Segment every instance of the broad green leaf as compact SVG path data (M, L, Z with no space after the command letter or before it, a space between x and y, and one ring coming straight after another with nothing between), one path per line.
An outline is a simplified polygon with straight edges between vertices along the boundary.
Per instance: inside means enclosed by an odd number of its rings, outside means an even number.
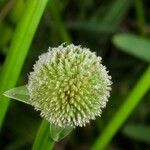
M61 140L67 136L73 129L72 127L59 127L52 124L50 126L50 131L51 137L53 140L57 142Z
M123 129L123 133L130 138L135 140L147 143L150 143L150 126L143 125L133 124L128 124L130 125L126 125Z
M19 101L23 102L27 104L30 104L30 99L28 90L26 86L26 85L18 87L17 87L9 90L4 93L5 96Z
M113 42L115 46L119 48L119 49L132 55L145 61L150 62L150 40L143 38L142 37L131 34L118 34L113 37Z

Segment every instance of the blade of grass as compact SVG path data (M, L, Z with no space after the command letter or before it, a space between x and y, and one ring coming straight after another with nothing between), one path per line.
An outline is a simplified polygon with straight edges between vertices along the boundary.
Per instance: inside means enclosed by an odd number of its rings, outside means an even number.
M53 17L55 25L56 25L58 33L64 43L65 42L71 43L72 40L62 20L61 19L60 11L57 8L56 10L57 6L57 1L49 0L48 6L50 10L51 14L52 18ZM44 121L46 120L43 119L41 124L39 128L35 139L33 145L32 150L39 150L37 149L41 150L39 146L39 143L45 143L44 137L43 139L41 135L48 134L44 136L49 136L50 132L50 124ZM51 140L49 144L49 141L47 141L47 149L51 150L53 146L48 145L52 142ZM47 127L48 125L48 129Z
M150 87L150 66L149 66L142 76L133 89L127 98L119 109L103 131L101 135L97 138L96 142L93 144L92 149L93 150L101 150L105 149L105 148L109 143L119 129L136 107L142 99L143 97L149 89Z
M39 23L41 17L45 8L46 4L48 0L28 0L25 9L25 11L17 27L12 40L9 51L5 60L3 67L1 71L0 80L1 83L0 88L0 127L1 127L9 105L9 103L8 99L1 95L5 92L5 91L15 86L16 83L20 73L27 54L29 48L36 30Z

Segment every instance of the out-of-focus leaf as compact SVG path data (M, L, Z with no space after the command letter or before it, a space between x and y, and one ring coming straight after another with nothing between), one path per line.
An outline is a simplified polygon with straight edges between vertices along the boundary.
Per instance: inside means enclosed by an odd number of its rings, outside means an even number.
M23 86L22 86L15 88L9 90L4 93L5 96L11 98L25 103L30 104L30 99L28 90L26 86L27 85Z
M119 31L119 29L115 26L114 26L107 24L99 24L95 22L87 21L74 21L76 22L72 22L68 23L68 26L69 28L78 30L92 32L90 33L97 34L111 34Z
M57 142L61 140L67 136L73 129L72 127L58 127L52 124L50 126L50 131L51 137L53 140Z
M122 131L124 132L122 133L132 139L143 142L148 143L150 143L150 126L143 125L133 124L129 124L125 126Z
M150 62L150 40L143 38L142 37L131 34L117 34L119 35L115 35L112 40L115 46L119 48L121 50L132 55L145 61Z
M0 0L0 6L3 5L3 4L5 0Z

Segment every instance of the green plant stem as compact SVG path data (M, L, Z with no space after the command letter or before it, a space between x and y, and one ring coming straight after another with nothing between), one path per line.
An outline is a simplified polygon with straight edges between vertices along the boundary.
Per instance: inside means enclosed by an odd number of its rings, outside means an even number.
M137 23L140 34L144 36L145 34L145 21L144 12L144 8L142 0L135 0L135 11L137 19Z
M57 7L57 1L50 0L48 4L51 13L51 15L53 17L54 20L54 22L57 28L57 29L59 36L60 36L63 42L68 42L68 43L71 43L72 40L64 24L63 24L63 21L61 20L60 11L58 9L55 8ZM39 143L42 143L42 144L45 143L45 141L44 138L40 138L41 135L45 135L46 137L50 134L50 125L47 124L47 125L42 125L45 124L45 120L43 120L38 130L38 132L35 139L32 150L38 150ZM49 141L47 141L47 146L49 144ZM48 146L48 149L50 150L49 146ZM49 126L47 129L47 125ZM53 143L53 145L55 144ZM51 149L52 149L52 146ZM48 134L46 135L46 134ZM37 149L36 149L37 148Z
M37 133L37 135L33 145L32 150L47 150L45 149L50 150L53 148L54 142L50 137L50 132L49 125L50 127L49 123L50 122L48 122L44 120L43 120Z
M25 10L21 19L17 26L16 30L13 37L8 53L1 71L0 78L0 83L1 81L0 88L0 129L1 127L6 114L8 106L9 106L9 99L1 95L5 92L5 91L15 86L18 78L20 74L22 68L28 51L32 41L34 35L38 25L41 17L46 6L46 4L48 0L28 0L26 5Z
M138 104L142 99L143 97L149 89L150 87L150 66L149 66L138 82L133 89L127 98L119 109L114 116L110 121L102 133L97 139L93 146L92 145L92 150L101 150L105 149L105 148L122 125L133 111Z

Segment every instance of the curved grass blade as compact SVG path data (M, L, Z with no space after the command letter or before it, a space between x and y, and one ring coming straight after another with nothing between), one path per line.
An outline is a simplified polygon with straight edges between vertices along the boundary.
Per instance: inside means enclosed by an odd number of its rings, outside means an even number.
M28 90L26 86L26 85L18 87L17 87L9 90L4 93L5 96L19 101L23 102L27 104L30 104L30 98Z

